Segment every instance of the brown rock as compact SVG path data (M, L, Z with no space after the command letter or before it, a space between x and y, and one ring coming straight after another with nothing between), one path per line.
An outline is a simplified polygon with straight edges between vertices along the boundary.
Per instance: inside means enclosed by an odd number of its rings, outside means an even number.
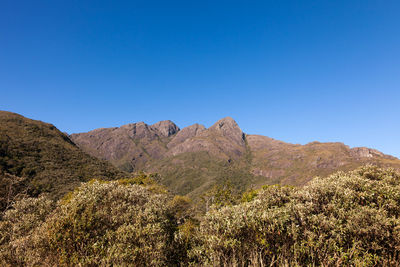
M158 133L165 137L168 137L175 134L180 130L178 126L176 126L173 122L169 120L164 120L166 121L161 121L152 125L151 127L157 131L158 131Z

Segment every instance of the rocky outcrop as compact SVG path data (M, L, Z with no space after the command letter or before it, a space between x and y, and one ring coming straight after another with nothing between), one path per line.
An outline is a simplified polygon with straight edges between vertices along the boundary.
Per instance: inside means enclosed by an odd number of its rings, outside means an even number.
M245 136L244 134L238 125L235 120L234 120L230 117L226 117L218 121L212 126L211 126L209 130L212 131L216 132L221 135L233 142L241 146L245 144L244 139L245 141Z
M157 139L157 133L148 125L143 122L137 122L139 123L135 123L127 124L115 129L114 130L117 135L125 134L131 138L137 140L152 140Z
M174 137L168 144L168 148L172 148L190 139L200 135L202 133L206 130L205 126L196 123L196 124L189 126L184 128L180 131Z
M178 126L176 126L173 122L169 120L164 120L166 121L161 121L152 125L151 128L155 129L161 136L168 137L175 134L180 130Z
M385 154L377 150L365 147L354 147L356 148L352 148L351 151L352 156L356 157L357 158L369 158L380 157L388 159L397 159L394 157L389 155L385 155Z
M233 158L237 159L239 157L246 151L245 139L245 135L234 120L229 117L225 118L220 120L208 129L201 125L196 124L188 127L181 131L171 142L168 146L171 149L167 152L167 156L175 156L183 153L194 152L206 152L215 157L226 160Z

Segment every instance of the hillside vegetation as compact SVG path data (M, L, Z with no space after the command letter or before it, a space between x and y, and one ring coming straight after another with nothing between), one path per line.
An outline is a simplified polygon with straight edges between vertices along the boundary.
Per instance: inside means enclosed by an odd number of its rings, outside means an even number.
M392 170L368 166L347 173L339 172L325 178L317 178L301 189L283 186L268 186L246 193L239 204L233 205L235 201L213 206L197 223L190 210L190 200L183 197L173 197L154 184L148 176L110 182L92 181L83 185L56 203L44 197L21 200L8 210L0 223L0 261L1 265L50 266L60 265L69 266L128 266L282 266L398 266L400 259L400 174Z
M42 193L48 193L55 199L59 198L67 192L72 190L82 182L88 181L95 178L98 179L110 180L124 177L126 174L116 168L109 163L98 159L85 153L71 141L67 135L61 132L52 125L39 121L29 119L14 113L0 111L0 183L1 187L0 198L0 207L3 209L10 204L10 200L19 194L26 194L30 196L37 196Z
M272 265L305 266L321 265L326 266L398 266L400 258L400 175L392 170L373 167L363 167L351 172L338 172L326 178L317 178L304 188L298 189L293 187L267 186L253 194L253 199L238 205L215 209L207 213L199 228L197 245L192 251L204 265L212 264L226 266L268 266Z

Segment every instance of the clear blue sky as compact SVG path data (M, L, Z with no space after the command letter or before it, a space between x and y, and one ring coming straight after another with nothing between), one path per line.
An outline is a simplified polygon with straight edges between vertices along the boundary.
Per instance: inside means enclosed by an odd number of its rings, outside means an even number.
M28 117L52 123L62 130L71 133L141 121L149 123L170 119L182 127L198 122L208 126L224 116L232 116L246 133L261 134L292 143L306 143L312 141L340 141L352 146L369 146L400 158L400 0L385 0L245 1L172 1L91 1L73 0L63 1L1 0L0 5L0 109L16 112Z

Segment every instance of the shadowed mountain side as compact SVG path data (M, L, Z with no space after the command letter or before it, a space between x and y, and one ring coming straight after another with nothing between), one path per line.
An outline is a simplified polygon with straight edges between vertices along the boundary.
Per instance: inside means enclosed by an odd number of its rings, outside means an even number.
M34 196L44 192L50 193L53 198L59 198L67 192L73 189L82 182L92 179L102 179L109 180L122 178L128 174L119 170L106 161L100 160L84 152L71 141L69 137L50 124L39 121L28 119L20 115L10 112L0 111L0 179L2 184L7 183L11 191L15 189L14 195L23 192L29 195ZM97 134L103 131L97 130ZM107 131L113 131L109 129Z
M72 134L71 139L90 154L109 160L117 166L125 170L134 171L142 170L161 174L161 182L177 193L198 196L215 184L228 180L240 190L255 186L278 183L292 185L303 185L315 176L323 176L328 175L338 170L350 170L362 165L370 163L381 166L388 166L400 168L400 160L394 157L386 155L376 150L367 148L351 148L341 143L325 143L313 142L306 145L290 144L267 137L258 135L245 135L233 118L227 117L220 120L207 129L202 125L195 124L180 130L172 121L163 121L150 126L143 123L130 124L117 128L93 130L87 133Z

